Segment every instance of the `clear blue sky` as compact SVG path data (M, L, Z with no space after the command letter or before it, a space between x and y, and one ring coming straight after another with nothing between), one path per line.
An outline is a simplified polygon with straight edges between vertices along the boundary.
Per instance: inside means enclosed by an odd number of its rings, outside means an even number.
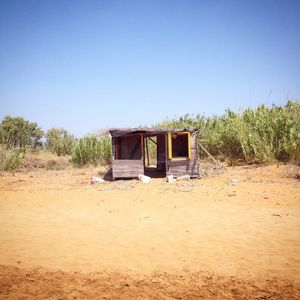
M300 100L300 1L283 0L279 1L227 1L151 0L121 1L109 0L105 1L19 0L0 0L0 121L5 115L22 116L37 123L45 130L54 127L64 127L79 136L106 127L125 127L155 123L163 119L186 114L220 114L228 107L234 110L263 103L268 105L285 103L286 98Z

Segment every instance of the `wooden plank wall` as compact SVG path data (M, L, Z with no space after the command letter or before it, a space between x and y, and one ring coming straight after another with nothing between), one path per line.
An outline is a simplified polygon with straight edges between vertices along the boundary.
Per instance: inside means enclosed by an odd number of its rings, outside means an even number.
M188 173L189 160L184 158L185 159L179 160L168 160L167 175L172 175L176 177L183 175L187 175Z
M191 139L191 159L184 158L179 160L167 160L167 175L172 175L176 177L179 176L184 175L188 175L188 174L192 177L197 177L200 175L199 172L198 150L197 148L196 141L196 136L192 134Z
M139 174L144 174L144 170L143 159L139 160L127 160L124 159L120 160L114 160L112 161L112 165L113 179L116 178L133 178L138 177Z
M191 137L190 144L191 142L191 157L188 169L188 173L189 173L191 177L198 177L200 174L199 169L198 150L196 139L197 138L196 134L192 134Z

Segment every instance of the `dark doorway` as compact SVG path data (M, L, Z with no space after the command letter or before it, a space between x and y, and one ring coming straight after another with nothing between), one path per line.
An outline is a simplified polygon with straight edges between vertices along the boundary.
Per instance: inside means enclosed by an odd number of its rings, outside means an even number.
M166 136L163 134L156 135L148 135L144 137L144 155L145 175L155 178L164 177L166 176Z

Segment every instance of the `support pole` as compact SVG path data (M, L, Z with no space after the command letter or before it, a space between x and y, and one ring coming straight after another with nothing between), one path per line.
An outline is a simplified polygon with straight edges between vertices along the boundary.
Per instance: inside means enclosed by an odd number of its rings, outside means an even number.
M149 158L148 141L148 139L146 136L146 148L147 162L147 166L149 166L150 165Z
M198 144L205 152L215 163L219 168L220 166L219 161L216 160L205 148L199 141Z

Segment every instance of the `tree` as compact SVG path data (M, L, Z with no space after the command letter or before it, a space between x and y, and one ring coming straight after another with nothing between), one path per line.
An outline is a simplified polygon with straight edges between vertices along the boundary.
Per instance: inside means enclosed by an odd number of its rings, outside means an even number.
M40 141L43 136L43 132L37 124L38 123L30 122L21 117L16 117L6 116L2 121L0 125L0 143L4 144L10 148L17 148L15 147L23 148L27 146L34 148L41 143Z
M74 136L70 134L67 130L60 128L61 129L55 128L51 128L53 129L48 130L45 136L46 136L46 147L50 152L54 153L59 156L70 155L74 146L75 142L75 140Z

